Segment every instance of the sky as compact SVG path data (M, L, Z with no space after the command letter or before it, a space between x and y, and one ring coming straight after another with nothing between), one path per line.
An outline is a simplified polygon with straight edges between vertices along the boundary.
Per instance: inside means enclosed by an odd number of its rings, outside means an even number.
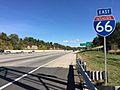
M0 32L4 32L8 34L9 35L14 33L19 35L21 37L19 38L29 37L33 37L37 39L43 40L47 42L54 42L59 43L64 45L75 46L79 46L81 42L82 43L86 42L90 42L95 38L97 33L95 31L93 27L93 20L96 15L97 17L97 9L100 8L112 8L112 13L114 16L116 20L116 22L120 21L120 9L119 4L120 6L120 0L0 0Z

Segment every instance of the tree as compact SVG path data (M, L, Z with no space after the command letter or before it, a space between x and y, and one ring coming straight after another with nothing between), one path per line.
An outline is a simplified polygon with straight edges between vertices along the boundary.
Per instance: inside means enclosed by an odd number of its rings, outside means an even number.
M8 38L6 33L2 32L0 35L0 39L5 40L9 39Z
M93 41L93 45L94 47L99 46L103 43L100 43L103 41L100 40L100 36L98 36L94 38Z
M9 39L13 47L13 49L18 49L19 40L19 36L16 34L10 34L9 37Z
M116 23L116 26L114 31L113 34L111 34L108 38L109 41L111 41L111 44L117 44L119 47L120 49L120 22Z
M5 50L6 48L5 43L3 43L3 42L0 38L0 50Z
M38 38L38 40L32 37L25 37L24 39L20 38L19 37L17 34L10 34L8 37L6 33L2 32L1 34L0 32L0 48L1 50L8 49L12 49L17 50L24 49L28 46L30 46L34 45L38 46L38 49L42 50L40 49L46 50L51 48L58 49L67 49L65 48L69 49L73 49L71 47L67 46L67 47L58 43L54 43L54 44L51 42L44 42L43 40L39 40Z

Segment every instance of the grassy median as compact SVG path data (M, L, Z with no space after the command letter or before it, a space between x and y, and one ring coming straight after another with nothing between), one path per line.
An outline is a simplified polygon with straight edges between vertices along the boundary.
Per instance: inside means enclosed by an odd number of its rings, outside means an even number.
M107 54L107 63L108 77L108 85L113 86L120 86L120 55ZM83 52L80 52L79 54L82 58L83 60L87 62L87 69L90 70L99 70L104 71L104 53L100 51L87 51Z

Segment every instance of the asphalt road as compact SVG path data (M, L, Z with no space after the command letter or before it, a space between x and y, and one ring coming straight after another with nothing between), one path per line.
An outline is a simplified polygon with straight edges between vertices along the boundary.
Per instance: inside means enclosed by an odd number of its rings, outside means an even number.
M69 53L70 52L44 52L42 53L33 53L29 54L25 53L25 54L4 55L0 55L0 90L66 90L68 85L68 77L67 77L69 72L69 68L55 67L43 67L53 62L58 58L63 56Z

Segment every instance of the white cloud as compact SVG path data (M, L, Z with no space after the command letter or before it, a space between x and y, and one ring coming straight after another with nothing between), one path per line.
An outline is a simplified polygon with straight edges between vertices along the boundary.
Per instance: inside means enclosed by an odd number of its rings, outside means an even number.
M62 41L65 43L66 43L70 42L67 40Z
M76 40L65 40L62 42L67 43L79 43L81 41L78 39L74 39Z

